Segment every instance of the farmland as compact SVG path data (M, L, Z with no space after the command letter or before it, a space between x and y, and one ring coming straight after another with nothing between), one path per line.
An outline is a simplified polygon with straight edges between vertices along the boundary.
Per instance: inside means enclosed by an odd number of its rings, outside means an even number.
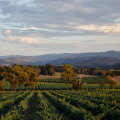
M119 93L120 95L120 90L115 89L113 90L102 90L99 89L95 90L83 90L79 91L73 90L57 90L51 91L53 90L47 91L39 91L11 92L0 92L0 107L1 113L0 111L1 120L86 120L105 120L103 119L110 120L119 120L120 118L120 98Z
M67 85L65 80L61 80L60 78L46 77L40 78L35 87L33 88L28 87L26 91L24 86L23 85L21 91L10 91L10 84L8 81L4 81L4 90L7 90L5 91L1 91L0 94L0 114L1 120L115 120L113 119L118 120L120 119L120 95L119 97L120 91L120 86L118 83L115 87L115 89L108 89L110 88L110 84L108 84L109 80L108 82L104 77L88 76L90 77L82 77L81 81L83 84L83 89L81 90L74 90L71 85ZM104 89L100 89L100 84L103 80L105 84ZM18 90L20 89L15 89Z
M81 80L82 83L93 84L100 84L102 82L106 83L104 84L108 84L111 82L105 79L107 78L103 77L82 77ZM66 81L65 80L61 80L61 78L40 78L39 82L48 82L61 83L66 83ZM77 77L76 79L78 79Z
M109 89L110 87L107 80L103 77L90 76L88 77L82 77L81 81L83 84L83 89L81 90L74 90L71 85L67 85L65 80L62 80L59 78L46 77L40 78L33 90L33 88L28 87L28 90L24 90L24 85L22 91L9 91L10 89L10 84L8 81L4 81L4 90L7 90L2 92L0 92L0 114L1 120L115 120L113 119L118 120L120 119L120 95L119 97L120 91L120 86L119 84L115 86L115 89ZM104 89L100 89L100 84L103 80L105 84Z
M67 90L72 89L72 86L68 86L66 85L66 81L64 80L59 79L61 78L43 78L39 79L39 80L38 84L36 88L40 90L44 90L47 89L45 90L51 89L49 90L63 89L63 90L65 89ZM109 81L104 77L88 76L90 77L83 77L82 76L81 81L83 84L83 88L86 89L99 89L100 87L100 83L103 82L105 83L104 87L105 89L109 89L110 87L110 81ZM120 84L119 84L115 86L115 89L120 89Z
M39 74L39 69L34 67L16 66L16 65L8 68L4 68L1 74L1 81L0 104L0 119L3 120L119 120L120 118L120 95L119 97L120 91L120 85L118 81L120 76L117 76L117 80L115 77L108 76L86 75L81 75L75 72L72 66L65 65L63 72L54 75L53 76L49 70L48 75L44 75Z
M37 84L34 88L28 87L28 90L32 89L37 90L72 90L72 86L70 84L69 86L67 85L65 80L61 80L60 78L53 78L47 77L49 78L40 78L38 82L37 83ZM110 87L109 83L111 82L107 80L103 77L83 77L81 80L81 81L83 84L83 88L86 89L91 89L91 88L93 89L100 88L100 83L103 82L105 83L104 87L105 89L109 89ZM10 84L9 81L4 81L3 86L4 90L8 90L9 92L10 88ZM115 86L115 89L120 89L120 84L119 84ZM20 88L23 90L26 88L23 86ZM17 89L18 91L18 88Z

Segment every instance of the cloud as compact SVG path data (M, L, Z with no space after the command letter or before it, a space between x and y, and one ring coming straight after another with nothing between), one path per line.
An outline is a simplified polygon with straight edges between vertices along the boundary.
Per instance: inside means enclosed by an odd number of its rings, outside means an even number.
M11 30L6 30L2 33L5 35L7 35L11 33Z
M96 25L92 24L94 25L81 25L73 28L79 30L84 30L93 31L106 33L111 34L120 34L120 24L106 25L100 26Z
M82 49L79 50L79 46L83 47L86 46L86 51L91 51L94 43L97 47L94 49L104 49L98 44L105 44L104 48L110 43L115 43L113 46L111 44L111 49L120 49L116 45L116 41L119 41L120 33L120 0L64 0L0 0L0 42L2 47L3 41L7 41L3 44L11 45L11 49L15 48L14 43L18 47L24 45L24 49L27 49L27 47L33 47L38 49L38 47L42 48L44 43L44 51L48 52L53 51L51 52L58 51L56 52L64 51L70 51L71 52L77 50L81 52ZM83 41L88 41L90 42L83 43ZM90 39L90 36L94 36L94 37ZM102 38L99 36L107 36ZM110 36L117 36L115 38ZM41 52L39 48L38 53ZM75 44L77 47L76 49Z
M20 28L21 31L29 30L29 28Z
M10 37L6 37L5 40L6 41L10 42L14 42L19 43L26 44L39 45L41 43L38 39L30 37L22 37L12 36L8 36Z
M11 5L16 5L21 6L26 5L28 7L34 7L34 0L19 0L21 1L17 0L12 0L11 3ZM9 1L11 0L7 0Z
M68 0L64 1L64 0L59 1L51 0L52 1L46 0L47 1L39 0L24 0L18 1L20 0L16 0L10 1L12 0L5 0L7 1L2 1L0 5L3 15L9 15L9 18L8 18L3 21L4 25L7 21L8 22L13 26L12 24L15 23L14 25L15 27L15 24L20 23L19 28L20 26L21 30L43 30L40 28L44 28L43 31L46 29L48 29L52 30L52 29L56 30L54 35L57 34L59 34L57 30L68 31L69 31L73 28L67 23L74 22L78 22L83 25L91 25L91 24L96 26L97 25L102 26L105 24L106 24L110 25L119 21L116 21L120 19L120 14L119 16L120 10L119 5L120 1L118 0L114 1L114 0L109 1L109 2L106 0L98 1L100 0L92 0L94 1L88 0ZM35 7L26 6L28 5L34 6ZM22 25L22 29L21 27Z
M30 30L41 30L41 28L35 27L23 27L25 28L21 28L19 29L23 31Z
M72 2L69 2L62 5L61 7L58 7L57 11L64 14L64 13L68 13L68 12L78 12L79 11L81 13L81 12L86 14L87 13L87 14L93 13L94 12L94 8L90 8L90 7L83 7L81 4L82 2L79 1L79 2L78 1L75 2L75 1L74 2L72 1ZM77 3L76 3L77 2ZM80 4L79 3L80 3Z

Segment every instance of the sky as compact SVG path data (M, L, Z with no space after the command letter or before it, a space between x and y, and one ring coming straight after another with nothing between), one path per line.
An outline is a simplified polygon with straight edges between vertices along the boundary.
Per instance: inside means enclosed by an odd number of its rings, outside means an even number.
M74 53L95 52L100 52L112 50L120 51L120 0L0 0L0 56L11 55L37 55L55 53Z

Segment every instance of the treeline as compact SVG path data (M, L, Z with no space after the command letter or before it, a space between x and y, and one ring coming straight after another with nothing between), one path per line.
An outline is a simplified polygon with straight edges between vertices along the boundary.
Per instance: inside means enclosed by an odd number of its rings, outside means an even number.
M45 64L47 65L41 65L39 66L40 72L40 74L45 75L49 75L53 76L55 73L55 69L56 67L50 64Z
M75 71L78 73L89 75L103 76L108 76L108 75L113 77L116 76L120 76L120 70L103 70L99 68L75 68Z
M80 73L81 74L92 75L101 76L105 76L109 75L114 77L115 76L120 76L120 70L112 70L108 69L94 68L87 68L89 67L85 68L77 68L73 67L75 71L75 72L79 74ZM63 67L64 66L60 65L55 66L50 64L45 64L47 65L33 66L39 69L40 73L38 74L47 75L51 75L51 76L55 74L55 72L62 72L63 71Z
M91 68L87 67L83 68L84 67L80 68L77 68L73 67L75 71L76 72L82 74L91 75L104 76L108 75L113 76L120 76L120 69L116 70L105 69L99 68L94 68L96 67ZM44 65L35 66L31 65L25 67L34 68L34 72L36 72L38 74L47 75L51 75L51 76L55 74L55 72L62 72L63 70L63 65L59 65L55 66L50 64L48 64ZM0 66L0 74L3 70L10 68L10 67ZM16 66L20 66L23 67L23 65L14 65L11 67Z
M44 75L48 75L52 76L56 73L54 72L62 72L61 79L64 78L69 81L69 82L73 80L73 77L77 77L79 73L80 74L92 75L101 76L109 76L113 77L116 76L120 76L120 70L103 70L99 68L75 68L69 65L59 66L61 65L55 66L50 64L46 64L46 65L35 66L29 65L30 66L16 65L10 66L8 67L4 66L0 66L0 84L1 90L3 86L2 84L4 80L9 82L11 86L11 90L16 90L17 87L20 91L21 89L21 87L24 86L26 90L29 86L32 88L34 88L36 85L40 74ZM81 85L80 81L75 81L77 82L73 84ZM69 71L66 70L69 68ZM69 76L72 75L71 77Z
M1 83L5 80L10 82L11 87L11 91L12 90L16 91L17 85L20 91L22 86L23 86L27 89L28 86L35 87L38 80L39 72L40 72L38 68L36 67L28 66L16 65L12 65L14 66L6 67L0 67L0 77ZM1 90L2 88L3 84L2 86L1 84Z
M25 68L28 68L26 67L34 69L34 72L38 74L38 75L42 74L40 75L48 75L52 76L56 73L54 72L61 72L63 71L63 67L64 66L60 65L55 66L50 64L45 64L47 65L32 66L33 65L26 66L18 65L14 65L11 67L17 66ZM109 70L98 68L77 68L73 67L73 68L75 71L75 72L79 74L79 73L81 74L92 75L101 76L105 76L109 75L114 77L115 76L120 76L120 70ZM12 68L10 67L5 67L1 66L0 69L0 73L4 70L9 69L7 68Z
M63 68L63 67L64 66L60 65L55 66L50 64L45 64L47 65L41 65L39 66L40 70L40 74L45 75L49 75L53 76L55 73L56 72L62 72Z
M109 75L114 77L115 76L120 76L120 70L110 70L109 68L109 70L98 68L77 68L73 67L75 71L75 72L79 74L80 73L81 74L92 75L101 76L105 76ZM55 72L62 72L63 70L63 66L61 65L53 66L55 65L48 64L46 65L41 65L39 66L40 70L40 74L45 75L51 75L51 76L55 74Z
M109 69L120 70L120 63L116 63L116 64L107 66L103 66L100 68L105 69Z

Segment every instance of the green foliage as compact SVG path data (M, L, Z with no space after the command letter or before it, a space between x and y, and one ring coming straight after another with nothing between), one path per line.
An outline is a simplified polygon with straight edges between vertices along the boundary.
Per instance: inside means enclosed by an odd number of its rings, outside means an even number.
M66 81L65 80L61 80L61 78L41 78L40 77L39 82L44 82L57 83L66 83Z
M37 114L41 120L61 120L62 118L62 114L61 116L57 114L55 109L48 101L40 92L38 95L39 102L40 100L38 107L37 106L38 111Z
M64 115L65 116L69 117L66 119L81 120L119 120L120 118L120 98L119 93L120 95L120 90L114 89L97 89L95 90L79 90L81 91L75 90L62 90L46 91L40 92L42 91L28 92L29 91L23 92L0 92L0 110L1 120L21 120L25 119L34 120L62 120ZM56 109L58 109L57 111L56 113Z
M5 81L4 79L3 84L3 89L6 90L10 90L11 85L9 81Z
M93 84L101 84L99 83L104 82L106 84L112 83L110 82L112 81L108 81L105 77L82 77L81 81L82 83Z
M106 78L109 82L110 80L110 88L112 89L117 85L117 81L115 80L116 79L110 76L106 76Z
M40 74L47 75L51 75L52 77L55 73L55 66L54 66L50 64L46 64L45 66L41 65L42 66L39 66L41 71Z
M77 74L74 70L74 69L71 65L65 64L63 67L62 73L61 76L62 79L67 81L68 84L71 84L73 82L73 78L78 76L77 75Z
M66 109L65 105L63 107L62 105L64 100L64 104L66 104L66 106L69 102L69 104L72 108L73 111L75 105L78 109L79 107L78 111L82 111L81 110L82 107L83 114L80 115L80 117L76 115L76 116L78 120L81 116L81 119L90 119L105 120L103 119L110 120L108 119L113 120L116 118L118 120L119 120L120 116L119 112L120 104L119 102L120 96L118 96L120 92L120 90L112 90L108 89L110 90L90 90L88 91L84 90L78 91L74 90L70 91L51 91L52 95L48 93L47 92L47 97L51 97L49 98L54 102L55 102L56 107L58 106L58 109L62 110L64 114L69 115L67 114L70 114L65 112L70 110ZM86 111L88 116L85 116ZM71 113L71 114L75 115L72 113ZM54 101L58 101L56 102ZM76 119L75 117L74 119ZM62 107L64 108L61 108ZM76 112L76 109L75 110Z
M51 83L41 82L43 83L38 83L38 84L35 89L38 90L71 90L72 88L72 86L68 86L64 83Z
M48 97L53 104L63 113L70 116L72 119L76 120L80 119L83 120L89 116L90 115L89 112L87 114L86 111L82 108L78 108L74 106L73 107L70 103L69 105L69 102L66 102L65 99L59 99L51 94L46 92L45 93L46 97Z
M104 81L103 83L102 81L100 84L100 89L104 89L105 85Z
M74 89L79 90L77 89L82 89L83 87L83 82L82 84L81 79L77 80L74 80L72 84L73 88Z
M36 83L38 80L38 74L39 73L35 72L35 68L31 67L22 66L18 65L14 65L14 66L6 68L1 74L2 79L8 81L9 81L11 88L12 91L14 89L15 92L18 85L19 90L21 90L21 86L23 86L23 85L27 88L29 86L30 86L34 87Z
M28 109L29 102L31 97L33 96L33 91L32 93L27 95L25 99L21 100L18 106L14 106L4 117L2 115L1 120L23 120L25 111Z
M19 94L16 96L11 97L11 96L8 95L6 99L7 100L1 101L0 102L0 115L2 115L4 113L11 107L15 104L16 104L20 101L25 97L27 96L28 92L24 92L23 94ZM9 97L11 98L8 98Z

